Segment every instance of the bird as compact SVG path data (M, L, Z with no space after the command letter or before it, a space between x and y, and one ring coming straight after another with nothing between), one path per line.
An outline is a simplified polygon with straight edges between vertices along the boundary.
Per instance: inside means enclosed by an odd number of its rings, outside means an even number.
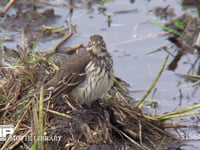
M80 104L90 104L95 101L104 97L106 93L110 90L113 85L114 75L113 65L113 61L112 57L108 51L102 35L95 34L91 36L90 35L90 39L86 47L86 50L81 51L71 56L65 62L61 63L59 70L55 74L44 86L45 89L50 89L52 90L50 99L63 94L68 94L69 98Z

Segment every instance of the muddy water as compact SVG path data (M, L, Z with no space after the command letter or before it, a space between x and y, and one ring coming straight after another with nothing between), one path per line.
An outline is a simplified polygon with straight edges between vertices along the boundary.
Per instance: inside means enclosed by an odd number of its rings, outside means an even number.
M153 11L156 6L161 6L161 7L169 5L173 8L176 15L178 16L184 13L178 1L170 0L150 1L142 0L131 3L127 0L115 0L117 1L104 3L107 9L106 13L112 15L111 19L112 19L111 27L108 27L107 22L107 16L98 13L98 4L93 6L93 12L89 12L84 9L75 9L72 18L72 23L77 25L77 34L70 39L65 46L75 45L81 43L87 43L88 39L91 34L100 34L104 36L109 50L113 57L115 69L115 74L129 83L131 90L141 90L141 92L135 92L130 94L135 98L138 99L143 95L145 90L149 87L159 70L163 61L167 54L166 52L162 51L150 54L147 54L163 46L170 44L166 36L163 36L163 31L159 28L149 22L154 22L165 23L165 21L158 18L153 14ZM188 55L183 57L179 63L178 68L173 72L166 69L160 79L156 86L155 94L149 94L149 98L156 100L158 104L158 108L154 109L147 106L149 112L153 114L158 114L180 109L200 102L200 93L198 89L194 92L198 87L192 86L192 83L186 82L175 74L175 72L186 74L190 67L188 63L192 63L195 58L193 55ZM187 140L189 140L186 145L180 147L183 149L196 149L200 148L200 134L197 129L190 128L184 130ZM55 8L55 14L61 16L53 26L61 27L65 26L68 12L68 9L60 7ZM178 119L174 121L180 124L195 126L194 125L200 126L196 117L190 117L192 116L182 119ZM45 43L40 43L36 46L38 50L50 49L53 44L57 42L57 40L53 40ZM115 11L130 10L130 12L124 13L114 13ZM10 47L15 45L9 41ZM169 51L174 52L175 48L173 48ZM170 56L169 63L172 59ZM20 43L20 41L16 41L15 42Z

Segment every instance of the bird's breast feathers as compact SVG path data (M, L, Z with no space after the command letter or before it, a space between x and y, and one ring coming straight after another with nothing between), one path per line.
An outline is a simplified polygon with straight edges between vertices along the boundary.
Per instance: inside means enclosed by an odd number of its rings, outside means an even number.
M74 100L77 100L81 102L82 103L90 103L98 98L102 98L111 87L113 84L113 77L114 77L112 68L110 68L110 71L106 71L105 65L104 67L96 66L95 62L90 61L86 67L85 71L87 75L85 80L72 91L70 95Z

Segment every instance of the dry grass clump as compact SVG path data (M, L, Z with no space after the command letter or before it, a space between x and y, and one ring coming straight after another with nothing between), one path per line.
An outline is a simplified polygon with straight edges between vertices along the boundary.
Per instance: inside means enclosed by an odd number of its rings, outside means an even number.
M83 106L76 104L67 97L67 95L61 95L61 96L51 100L45 100L45 92L42 87L43 82L53 74L56 69L55 64L47 59L43 54L27 50L18 46L18 50L12 50L5 47L2 53L1 74L0 97L0 120L1 124L13 124L15 128L13 135L8 138L5 142L0 142L0 146L3 150L7 148L14 149L46 149L50 150L57 149L137 149L154 149L166 146L160 143L174 139L171 135L164 131L163 122L149 116L143 114L141 110L136 108L134 104L131 103L131 99L128 95L126 84L116 77L115 84L109 94L105 99L97 101L90 106ZM46 137L46 139L40 140L36 137ZM20 137L20 139L14 140L14 136Z

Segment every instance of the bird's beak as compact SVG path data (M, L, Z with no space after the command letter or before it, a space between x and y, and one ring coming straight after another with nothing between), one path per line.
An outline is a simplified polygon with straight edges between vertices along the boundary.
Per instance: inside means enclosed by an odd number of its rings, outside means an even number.
M96 46L87 46L87 51L92 51L92 49Z

